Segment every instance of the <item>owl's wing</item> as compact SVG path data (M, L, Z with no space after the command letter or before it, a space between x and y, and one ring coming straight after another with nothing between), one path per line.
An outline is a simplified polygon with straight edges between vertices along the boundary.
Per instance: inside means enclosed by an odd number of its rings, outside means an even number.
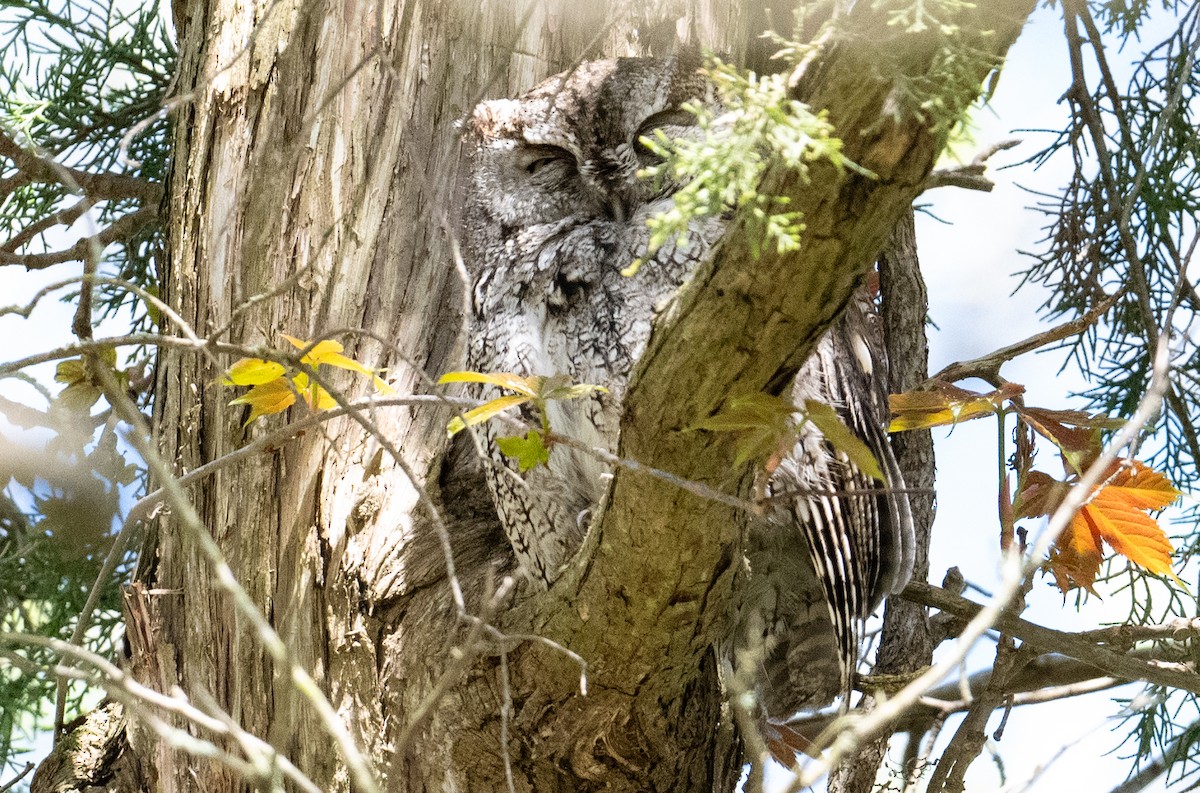
M851 431L868 446L888 479L883 484L859 469L843 452L828 442L821 432L807 423L793 449L774 472L767 488L772 495L785 496L781 505L755 533L750 554L752 578L768 577L752 585L769 593L767 628L774 628L765 662L764 703L770 716L783 719L798 710L826 705L837 694L848 695L861 646L862 624L885 596L903 587L911 574L914 548L913 525L906 496L890 491L905 487L886 435L886 363L870 303L864 299L853 301L798 374L792 394L798 405L811 398L832 406Z

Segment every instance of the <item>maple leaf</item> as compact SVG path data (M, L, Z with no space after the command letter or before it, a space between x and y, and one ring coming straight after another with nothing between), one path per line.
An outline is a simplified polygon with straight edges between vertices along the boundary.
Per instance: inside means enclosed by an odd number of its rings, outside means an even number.
M285 372L285 368L282 364L261 359L249 358L243 358L234 363L226 372L221 384L229 386L252 386L264 384L281 377Z
M452 437L467 427L483 423L506 410L529 402L534 398L524 395L508 395L491 400L464 413L460 416L453 416L447 425L447 437Z
M336 406L336 400L319 384L312 382L307 374L300 373L289 379L285 376L286 368L277 362L254 358L243 358L233 364L222 379L222 384L228 386L252 386L249 392L227 403L231 405L245 404L251 406L251 413L244 426L263 416L282 412L295 403L297 393L301 395L311 409L326 410ZM377 371L341 354L345 347L336 341L324 340L314 345L301 359L302 363L314 369L322 365L345 369L371 376L377 393L394 394L395 390L379 377ZM309 347L308 342L283 334L284 338L299 350Z
M846 426L836 411L829 405L810 399L805 402L805 418L818 428L833 447L843 453L861 471L881 482L887 483L878 462L867 445Z
M54 381L65 384L65 388L55 398L56 405L72 413L87 414L103 394L97 374L92 368L92 362L82 356L59 362L56 367ZM106 346L99 350L99 364L103 366L123 385L127 378L127 374L116 369L117 352L114 346Z
M325 389L315 382L310 383L309 377L302 373L291 379L296 389L304 398L309 407L318 410L327 410L336 406L337 402Z
M543 434L540 430L531 428L524 437L520 436L514 436L497 438L496 442L499 449L504 455L513 458L517 461L520 472L525 472L540 465L547 465L549 461L549 449L545 446Z
M1014 405L1017 414L1035 431L1052 442L1058 447L1066 467L1080 475L1099 457L1102 450L1102 431L1120 428L1125 422L1099 414L1089 414L1083 411L1055 410Z
M336 341L327 339L317 343L301 358L301 362L310 366L314 369L321 365L327 365L371 376L377 392L394 395L394 390L376 374L381 370L372 369L342 354L344 346ZM307 348L312 343L281 333L284 339L300 350Z
M1183 585L1171 568L1172 547L1158 521L1148 513L1163 509L1176 501L1180 494L1162 474L1137 461L1121 460L1114 463L1109 475L1094 491L1056 541L1046 564L1063 593L1074 587L1082 587L1091 591L1102 560L1104 543L1133 563L1153 574L1168 576ZM1056 509L1070 488L1077 486L1077 477L1062 483L1041 472L1033 471L1027 476L1025 485L1018 497L1018 517L1048 515Z
M704 430L718 432L739 432L740 436L735 447L734 467L740 467L749 460L771 458L767 469L773 469L776 460L784 454L795 439L796 426L792 416L798 409L791 401L759 392L731 398L721 411L690 426L685 431Z
M541 386L540 381L544 379L536 376L526 377L512 373L487 373L471 371L454 371L443 375L438 379L438 384L459 383L473 383L488 384L512 391L531 399L536 398Z

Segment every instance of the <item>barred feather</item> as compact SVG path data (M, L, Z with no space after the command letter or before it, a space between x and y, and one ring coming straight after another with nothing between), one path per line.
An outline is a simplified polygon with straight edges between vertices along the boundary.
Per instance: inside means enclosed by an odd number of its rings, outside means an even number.
M871 450L888 480L884 485L862 471L811 425L804 430L794 449L774 473L767 487L772 494L795 493L786 507L781 507L752 540L756 549L772 548L771 553L804 554L806 565L795 559L792 566L798 570L786 579L772 579L773 587L796 589L790 612L786 598L766 606L778 609L771 621L775 631L764 666L766 674L763 698L768 715L783 719L800 710L826 705L836 695L848 696L859 659L863 623L886 595L903 587L911 575L914 547L912 520L906 496L889 491L903 487L903 481L886 436L886 363L878 337L875 312L865 298L854 301L819 344L812 357L798 373L792 395L798 405L811 398L833 406L843 421ZM795 609L795 603L814 601L814 589L826 605L826 615L815 615L810 608ZM751 550L751 566L753 575L767 574L761 552ZM789 549L782 538L798 532L802 541Z

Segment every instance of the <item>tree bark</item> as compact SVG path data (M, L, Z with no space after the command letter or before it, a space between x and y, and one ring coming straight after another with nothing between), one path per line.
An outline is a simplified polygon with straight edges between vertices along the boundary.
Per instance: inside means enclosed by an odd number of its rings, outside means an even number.
M441 474L446 410L373 414L379 437L344 416L252 460L225 468L193 487L194 504L242 584L301 665L309 670L391 791L504 790L508 760L516 790L732 790L741 761L721 696L714 644L721 638L740 567L742 514L648 476L620 469L575 562L550 591L488 603L508 569L492 523L474 518L469 488ZM444 223L458 156L453 124L483 96L512 95L581 58L636 53L627 31L649 22L625 4L549 0L529 7L412 0L392 4L215 1L176 9L180 32L180 94L170 186L170 261L164 296L199 334L277 348L282 333L314 339L343 327L366 330L337 336L360 362L387 366L398 392L419 392L458 360L461 298ZM829 112L850 158L876 177L816 164L808 184L783 169L771 169L762 189L789 198L808 223L799 253L751 258L742 222L664 314L628 391L619 454L729 493L746 494L752 472L734 469L731 438L675 431L717 411L730 393L784 389L918 191L944 141L919 121L896 113L897 81L929 74L938 44L928 36L880 70L878 44L897 35L882 23L887 11L860 6L862 36L836 44L795 77L795 96ZM169 514L144 558L146 640L135 648L134 667L149 686L211 698L247 730L266 739L324 790L350 790L345 764L318 718L217 585L216 573ZM161 359L156 406L161 451L183 473L238 448L263 430L230 407L217 377L233 361L174 350ZM147 731L129 737L154 791L247 790L245 780L214 761L189 757ZM588 660L588 694L581 695L579 664L542 640L507 640L458 618L431 515L418 501L421 488L452 518L452 540L468 613L488 616L505 635L547 638ZM747 40L735 3L695 1L675 24L695 43L736 54ZM1005 0L964 16L962 35L1000 58L1019 30L1033 0Z

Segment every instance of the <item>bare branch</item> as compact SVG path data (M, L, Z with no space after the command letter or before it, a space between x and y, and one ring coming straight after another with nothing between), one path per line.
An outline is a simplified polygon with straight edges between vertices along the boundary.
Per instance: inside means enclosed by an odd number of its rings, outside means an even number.
M96 234L81 239L69 248L45 253L17 254L0 249L0 265L22 265L28 270L37 270L67 262L85 260L93 246L102 249L112 243L127 240L139 231L157 220L159 215L157 204L143 206L127 215L122 216Z
M18 233L0 245L0 252L9 253L14 253L23 245L29 242L45 231L57 225L69 226L73 223L93 206L94 202L85 197L71 206L50 214L26 226Z
M0 793L5 793L13 788L26 776L35 768L35 764L30 762L25 765L24 769L19 772L13 779L0 786Z
M1095 666L1099 671L1123 680L1140 680L1200 694L1200 676L1182 664L1147 661L1125 655L1097 644L1084 637L1095 633L1083 635L1065 632L1037 625L1006 612L996 614L993 625L1002 632L1011 634L1041 652L1061 653ZM968 620L974 619L985 607L924 582L911 582L901 596ZM1192 631L1195 636L1200 628L1200 620L1188 620L1170 624L1176 632ZM1148 632L1161 637L1166 628L1151 626Z
M924 191L942 187L957 187L970 190L989 192L994 188L994 184L986 175L987 161L998 152L1016 147L1023 141L1017 139L1006 139L993 144L977 154L971 163L950 168L934 170L926 180L923 186Z
M64 166L20 144L4 130L0 128L0 155L11 160L19 171L18 175L0 181L0 197L6 196L20 185L32 182L39 182L59 184L71 191L79 189L94 203L98 201L134 198L139 199L146 205L157 205L162 196L162 186L136 177L113 173L96 173Z

